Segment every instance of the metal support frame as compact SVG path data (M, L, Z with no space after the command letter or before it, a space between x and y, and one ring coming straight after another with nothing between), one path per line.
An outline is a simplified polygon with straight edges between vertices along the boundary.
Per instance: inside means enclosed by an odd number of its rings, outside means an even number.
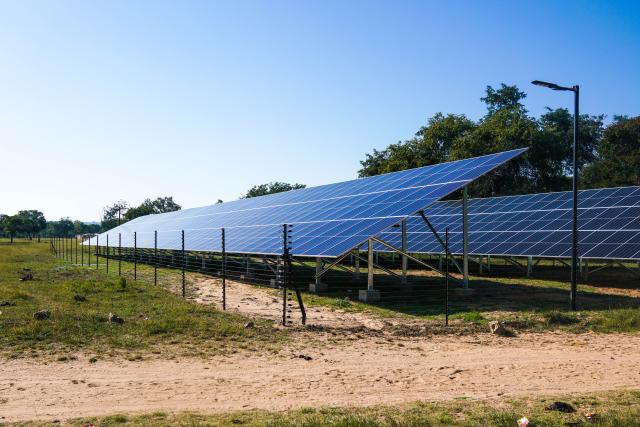
M99 269L99 235L96 235L96 269Z
M434 236L435 236L439 243L445 251L445 254L449 257L460 273L464 275L464 271L461 267L457 262L437 232L426 216L422 210L417 212L426 224Z
M440 269L436 268L425 262L409 254L405 254L409 259L415 262L444 276L446 274ZM400 249L378 238L374 237L373 240L389 248L390 249L399 253L403 253ZM459 281L459 280L452 276L450 278L454 280Z
M533 262L533 257L531 256L527 256L527 261L526 276L529 277L532 275L534 263Z

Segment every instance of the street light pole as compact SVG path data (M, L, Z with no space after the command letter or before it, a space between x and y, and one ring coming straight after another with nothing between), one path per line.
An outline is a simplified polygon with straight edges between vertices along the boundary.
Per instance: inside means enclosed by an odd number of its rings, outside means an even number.
M572 221L572 252L571 275L570 306L572 310L576 310L578 262L578 163L577 165L578 151L579 109L579 85L575 85L571 87L558 86L557 84L534 80L532 84L558 91L570 91L574 93L574 118L573 141L573 169L572 188L573 198Z

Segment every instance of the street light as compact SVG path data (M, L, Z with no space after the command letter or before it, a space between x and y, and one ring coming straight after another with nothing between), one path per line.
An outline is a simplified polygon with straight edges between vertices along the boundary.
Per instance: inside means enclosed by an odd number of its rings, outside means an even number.
M578 118L579 120L579 86L575 85L571 87L565 87L552 83L534 80L532 84L558 91L570 91L574 93L574 120L573 143L573 207L572 230L572 254L571 277L570 305L572 310L576 310L577 282L578 239L578 181L577 158Z

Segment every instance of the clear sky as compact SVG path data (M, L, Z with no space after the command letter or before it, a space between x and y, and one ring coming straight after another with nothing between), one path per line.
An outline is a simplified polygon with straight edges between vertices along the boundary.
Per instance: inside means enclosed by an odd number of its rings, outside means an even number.
M316 185L354 178L364 154L410 136L435 112L465 113L476 120L485 112L480 99L486 85L515 84L527 92L526 106L536 116L546 107L571 107L571 95L530 86L532 78L581 85L581 112L638 115L640 111L640 2L596 1L476 1L464 2L442 1L263 1L196 2L180 1L0 1L0 213L12 214L21 209L40 209L50 220L66 216L83 220L98 220L103 207L120 199L136 204L148 197L171 195L186 208L235 199L255 184L278 180Z

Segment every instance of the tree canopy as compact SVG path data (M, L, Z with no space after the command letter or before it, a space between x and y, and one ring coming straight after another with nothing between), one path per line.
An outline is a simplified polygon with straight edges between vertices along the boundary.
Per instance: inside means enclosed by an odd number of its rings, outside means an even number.
M476 181L469 186L470 194L475 197L569 190L571 185L573 133L573 116L566 108L550 109L539 118L531 116L522 103L527 94L515 87L503 84L499 88L487 87L485 95L480 99L486 104L486 114L476 122L461 114L448 114L438 113L427 119L427 124L419 129L411 139L391 144L383 150L374 150L362 160L359 177L369 176L524 147L529 149L524 155L507 163L492 173ZM629 123L623 132L623 123L635 121L622 116L612 125L604 129L604 115L579 115L579 168L584 171L584 185L601 185L596 182L612 176L615 159L606 164L605 158L612 159L621 151L619 146L627 147L627 152L633 157L633 134L637 145L639 130ZM621 170L616 178L611 178L610 185L635 182L624 177L633 176L632 167Z
M181 206L174 201L171 195L166 197L159 197L153 200L147 198L138 206L129 207L127 203L121 200L103 209L103 214L101 224L102 231L106 231L115 227L120 223L126 222L138 217L151 214L156 214L180 210Z
M240 198L249 198L293 190L298 189L305 188L307 185L296 183L292 184L283 182L269 182L271 183L257 185L248 190L247 193Z

